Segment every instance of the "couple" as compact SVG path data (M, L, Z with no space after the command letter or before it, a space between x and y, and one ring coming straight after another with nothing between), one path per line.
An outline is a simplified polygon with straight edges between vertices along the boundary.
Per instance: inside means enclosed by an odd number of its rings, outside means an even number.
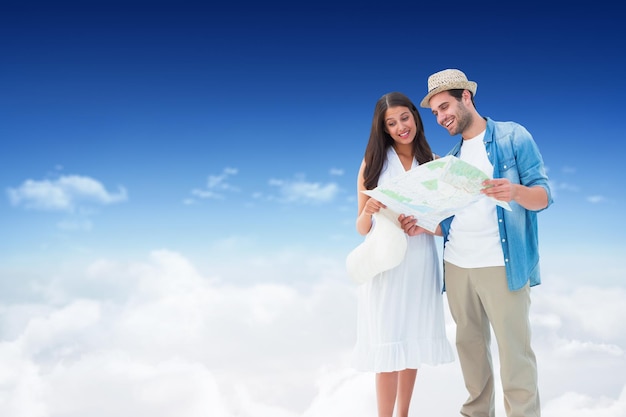
M537 226L537 213L553 203L541 154L530 133L522 126L513 122L499 122L480 116L474 103L477 85L457 69L446 69L428 77L428 91L420 106L430 108L438 123L453 136L461 135L461 140L449 153L478 167L490 177L482 191L487 196L510 203L512 211L505 211L488 198L481 199L441 222L435 234L443 237L443 283L451 314L456 325L456 346L468 396L460 411L464 417L495 417L494 375L490 350L491 328L497 340L505 410L508 417L540 417L536 359L532 348L529 316L531 287L540 283ZM415 218L398 213L397 223L408 236L406 254L401 263L359 286L357 338L354 354L354 365L358 370L375 372L378 417L391 417L395 407L398 417L407 417L418 367L424 364L435 365L453 361L453 353L445 334L438 256L433 235L416 224ZM437 158L426 140L421 118L415 105L404 94L393 92L383 96L376 103L370 136L358 176L358 216L355 227L362 236L374 230L385 205L363 193L412 168Z

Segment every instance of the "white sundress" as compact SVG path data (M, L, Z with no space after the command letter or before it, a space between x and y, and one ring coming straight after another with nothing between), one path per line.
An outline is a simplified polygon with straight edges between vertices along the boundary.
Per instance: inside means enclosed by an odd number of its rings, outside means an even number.
M454 358L452 348L446 336L443 303L441 267L434 237L426 233L409 237L405 258L399 265L374 277L358 287L357 326L357 336L352 358L353 367L360 371L387 372L421 368L423 364L434 365L452 362ZM379 184L405 172L404 168L393 147L389 147L385 165L379 179ZM413 168L419 163L414 159Z

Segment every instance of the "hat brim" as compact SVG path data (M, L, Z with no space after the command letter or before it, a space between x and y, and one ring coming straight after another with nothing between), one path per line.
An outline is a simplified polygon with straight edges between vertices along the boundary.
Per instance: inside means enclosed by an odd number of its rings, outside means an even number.
M430 108L429 100L435 95L445 91L456 89L466 89L472 92L475 96L477 88L477 83L472 81L460 81L451 83L437 87L430 91L428 93L421 102L420 105L423 108Z

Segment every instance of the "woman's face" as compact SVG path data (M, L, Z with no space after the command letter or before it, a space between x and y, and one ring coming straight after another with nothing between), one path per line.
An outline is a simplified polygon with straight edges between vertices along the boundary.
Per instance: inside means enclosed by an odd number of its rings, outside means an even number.
M391 136L394 141L400 144L409 144L413 142L417 132L416 122L409 108L402 106L387 108L384 118L385 131Z

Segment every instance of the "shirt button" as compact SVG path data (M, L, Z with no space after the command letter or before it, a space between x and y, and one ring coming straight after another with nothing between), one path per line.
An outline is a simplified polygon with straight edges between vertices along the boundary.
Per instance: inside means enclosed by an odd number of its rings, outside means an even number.
M509 261L508 257L506 260L505 258L505 263L508 263Z
M506 169L507 167L507 165L502 166Z

